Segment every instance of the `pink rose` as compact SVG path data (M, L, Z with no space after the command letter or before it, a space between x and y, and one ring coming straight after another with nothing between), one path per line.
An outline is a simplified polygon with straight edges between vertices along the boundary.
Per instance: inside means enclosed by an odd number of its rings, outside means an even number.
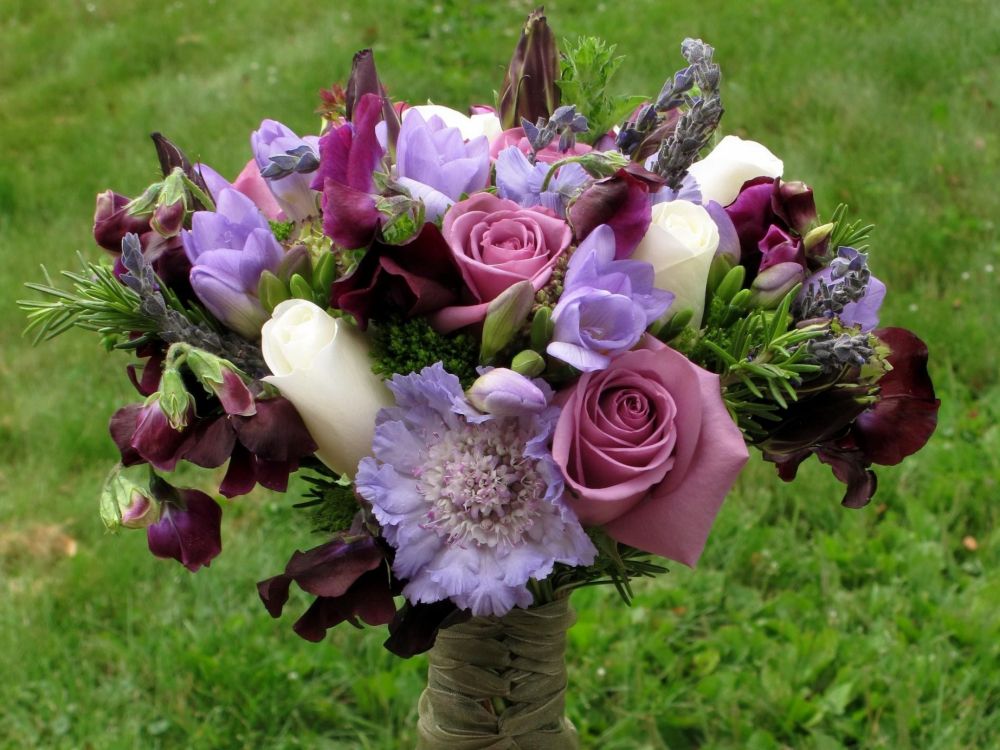
M525 280L530 281L536 291L542 288L549 279L556 263L571 241L572 233L568 225L553 212L543 207L522 208L516 203L482 191L452 206L444 216L443 235L451 250L466 285L470 304L447 307L431 315L430 321L438 331L445 333L484 320L490 302L514 284Z
M494 161L501 151L510 146L514 145L526 155L531 155L531 146L522 127L516 127L505 131L491 141L491 157ZM566 152L558 151L558 139L537 154L537 161L550 164L570 156L578 156L590 152L593 148L586 144L578 142Z
M561 395L563 407L554 435L553 456L566 478L569 504L584 525L603 525L611 537L625 544L693 566L699 558L717 512L749 455L742 434L730 417L722 400L718 376L694 365L682 355L655 340L647 339L649 348L630 351L614 360L606 370L584 373L570 390Z

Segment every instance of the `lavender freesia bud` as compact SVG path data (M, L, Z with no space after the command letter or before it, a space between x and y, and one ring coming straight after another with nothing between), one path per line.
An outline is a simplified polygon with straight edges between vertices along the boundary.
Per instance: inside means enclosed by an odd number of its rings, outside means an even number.
M192 217L192 230L181 232L185 250L192 264L191 283L198 297L213 315L225 325L248 339L256 339L268 315L257 296L261 273L265 270L276 272L284 255L265 218L250 199L234 189L224 189L218 198L216 212L198 211Z
M802 282L804 278L804 269L798 262L783 262L771 266L759 273L754 279L751 285L751 299L753 305L766 309L774 309L780 304L782 300L794 287Z
M466 393L469 402L480 411L497 416L519 416L542 411L548 405L548 399L541 389L525 376L507 368L497 368L488 371L479 377Z
M317 202L318 193L311 188L312 173L319 165L318 136L300 137L282 123L268 119L262 122L260 128L251 135L251 144L255 160L273 195L289 220L304 221L319 214Z

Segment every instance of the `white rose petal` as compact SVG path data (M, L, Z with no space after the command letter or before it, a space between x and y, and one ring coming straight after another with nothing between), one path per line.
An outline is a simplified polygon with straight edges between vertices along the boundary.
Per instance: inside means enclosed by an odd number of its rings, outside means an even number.
M502 132L502 127L498 116L493 113L485 113L468 116L458 111L439 105L428 104L408 108L403 111L402 117L404 121L410 111L418 111L426 122L433 116L439 117L448 127L454 127L459 129L463 138L468 141L479 136L486 136L491 144Z
M701 324L708 273L720 239L717 225L703 206L683 199L658 204L652 207L652 221L647 232L630 258L651 263L655 273L655 286L673 293L676 297L669 310L670 316L685 309L692 309L693 315L690 325L697 328Z
M715 201L724 206L731 204L737 197L744 182L760 177L779 178L783 173L783 162L764 146L759 143L730 135L723 138L705 158L691 165L689 172L698 183L704 202Z
M318 447L317 457L336 472L353 476L360 460L371 453L376 413L382 408L393 404L392 395L379 377L371 371L366 338L356 328L341 319L333 318L315 304L304 300L292 299L279 304L261 330L263 357L273 375L264 378L295 406Z

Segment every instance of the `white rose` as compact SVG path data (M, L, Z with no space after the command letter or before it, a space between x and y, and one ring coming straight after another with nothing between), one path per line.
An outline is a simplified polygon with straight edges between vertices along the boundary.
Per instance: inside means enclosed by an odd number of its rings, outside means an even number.
M427 104L404 109L402 117L404 121L410 111L418 111L425 121L434 116L438 117L449 127L454 127L459 129L463 138L467 141L482 135L491 143L502 133L502 127L498 116L493 113L476 114L468 116L458 111L439 105Z
M651 263L655 273L655 286L673 293L675 298L669 310L671 315L687 308L693 311L692 326L699 327L702 319L708 273L720 239L717 225L703 206L684 200L676 200L653 205L651 226L630 258Z
M732 204L744 183L758 177L779 178L783 173L783 162L764 146L759 143L730 135L723 138L705 158L691 165L689 173L697 180L704 202L715 201L724 206Z
M376 415L380 408L394 404L393 397L380 378L372 372L365 337L353 326L341 319L335 319L314 303L293 298L279 304L261 330L263 357L273 375L264 378L295 406L318 447L317 457L336 472L353 476L360 460L371 453Z

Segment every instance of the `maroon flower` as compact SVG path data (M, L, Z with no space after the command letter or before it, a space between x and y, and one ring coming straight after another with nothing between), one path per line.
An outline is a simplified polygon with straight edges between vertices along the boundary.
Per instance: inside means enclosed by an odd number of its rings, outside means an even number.
M649 194L659 189L664 183L663 179L637 164L631 164L627 167L620 169L612 176L593 183L570 207L569 219L578 242L583 241L598 225L609 224L615 235L617 260L629 257L646 233L651 222L651 206Z
M376 241L352 274L334 283L331 290L331 305L352 314L364 330L373 314L383 318L394 313L399 313L408 318L433 312L458 302L460 291L464 286L461 273L453 257L451 250L436 225L428 223L414 238L402 245L389 245Z
M162 514L160 520L147 528L147 540L150 551L158 557L175 559L193 572L206 565L221 552L221 508L213 499L204 493L193 489L175 489L162 480L156 480L154 492L162 503Z
M780 479L787 481L794 479L799 465L814 453L820 461L831 466L835 476L848 486L842 504L852 508L862 507L869 502L877 487L877 478L870 468L872 464L893 465L919 450L926 444L935 429L940 402L935 397L932 381L927 370L928 352L925 344L911 332L899 327L874 330L874 335L892 349L887 361L893 368L879 380L879 399L871 408L863 412L848 426L844 426L843 415L809 445L787 443L783 446L770 442L764 445L764 459L776 463ZM827 394L819 394L814 399L833 398ZM832 426L843 425L839 433Z
M295 582L302 590L318 597L292 628L303 638L315 642L323 639L328 629L346 621L358 626L358 618L371 626L389 623L395 614L390 570L382 549L371 536L353 537L338 534L330 541L306 552L295 551L283 573L257 584L260 597L272 617L279 618L288 599L291 583Z
M324 232L339 245L350 249L365 247L372 241L382 216L376 208L374 174L385 153L376 136L376 124L383 118L381 97L371 92L362 96L353 113L352 121L344 123L332 129L319 139L320 165L311 187L323 193Z

